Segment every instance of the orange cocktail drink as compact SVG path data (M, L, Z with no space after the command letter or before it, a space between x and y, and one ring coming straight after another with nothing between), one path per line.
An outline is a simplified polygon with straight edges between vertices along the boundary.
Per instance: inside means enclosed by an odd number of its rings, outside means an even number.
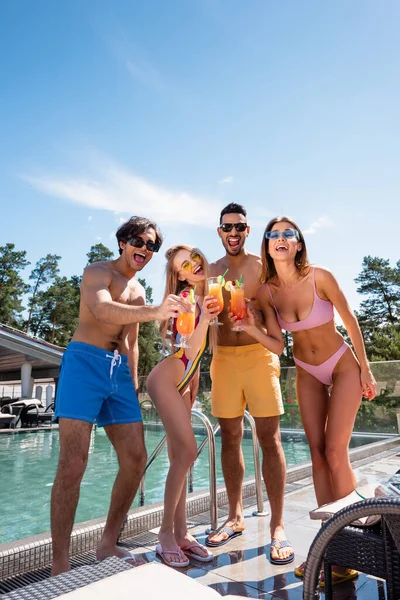
M214 297L216 302L215 306L218 310L218 314L223 310L224 306L224 302L222 292L222 288L221 281L224 280L219 277L209 277L208 280L208 293ZM222 325L218 320L216 316L210 321L210 325Z
M244 292L244 289L242 288L233 287L231 290L231 312L240 320L246 317L247 311Z
M197 298L194 294L192 289L190 292L186 291L181 292L181 296L188 300L189 300L191 308L190 312L184 313L182 311L176 319L176 331L180 334L180 338L179 343L173 344L177 347L182 348L191 348L187 343L187 336L191 336L194 331L195 327L195 315Z
M245 318L247 314L247 309L245 299L243 283L241 287L233 285L230 290L231 297L230 300L230 309L233 314L237 317L237 320L232 328L232 331L242 331L241 324L241 320Z
M187 336L191 335L193 333L195 326L195 316L194 311L190 313L180 313L177 319L176 323L176 327L179 334Z

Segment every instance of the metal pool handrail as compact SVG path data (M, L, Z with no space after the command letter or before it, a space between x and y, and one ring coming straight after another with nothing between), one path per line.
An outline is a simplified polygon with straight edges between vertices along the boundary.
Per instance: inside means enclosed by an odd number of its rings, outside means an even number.
M266 516L270 513L264 511L264 507L262 491L261 469L260 468L259 451L258 440L254 418L250 415L249 411L245 411L244 416L248 423L249 423L252 437L255 472L256 497L257 499L257 510L253 512L253 516ZM188 472L188 491L193 492L193 464ZM200 445L198 449L198 457L208 442L208 438L205 438ZM213 429L214 438L220 427L218 422Z
M266 516L270 513L264 511L264 507L262 491L261 471L260 467L259 452L258 436L257 435L255 421L248 411L245 411L244 416L248 422L250 426L252 435L255 476L256 493L257 503L257 510L252 512L253 516Z
M210 519L211 529L216 529L218 525L217 510L216 468L215 449L215 438L212 426L208 418L198 410L192 409L192 416L194 416L201 420L205 426L207 434L206 442L208 442L209 450L209 464L210 498ZM148 469L164 448L167 442L166 436L159 442L159 443L148 458L144 473L139 486L139 500L140 506L143 506L145 502L145 477ZM199 447L197 457L200 455L205 446L205 442Z

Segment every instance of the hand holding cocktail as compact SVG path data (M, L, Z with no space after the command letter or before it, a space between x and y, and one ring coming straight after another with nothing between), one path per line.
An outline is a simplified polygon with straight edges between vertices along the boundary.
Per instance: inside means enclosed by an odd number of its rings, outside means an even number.
M225 284L224 276L226 275L227 271L221 276L208 278L208 290L210 295L214 297L214 304L217 311L212 319L211 319L209 324L213 326L220 326L223 324L218 321L217 315L223 310L224 306L224 302L222 293L222 289Z
M231 296L230 301L230 310L229 315L234 324L231 331L243 331L245 327L250 325L250 323L244 323L244 319L250 314L249 319L253 321L252 325L254 325L254 318L250 311L248 311L245 298L245 294L243 277L242 274L238 280L228 281L225 285L225 289L230 292Z
M209 325L216 317L220 311L219 305L216 304L215 296L210 294L209 294L204 297L201 310L201 315L200 320L205 320Z
M181 312L176 319L176 327L177 331L180 335L180 342L174 344L175 347L182 348L191 348L187 343L187 337L192 335L195 328L195 319L196 297L192 288L190 291L184 291L181 293L182 299L183 298L190 303L190 312Z

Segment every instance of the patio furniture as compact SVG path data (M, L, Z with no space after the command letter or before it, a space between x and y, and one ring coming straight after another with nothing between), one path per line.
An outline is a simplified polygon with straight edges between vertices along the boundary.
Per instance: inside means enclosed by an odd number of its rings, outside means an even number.
M4 406L13 402L13 399L9 396L4 396L0 398L0 408L2 408Z
M134 567L119 559L112 557L99 563L74 569L60 575L19 589L2 596L2 600L48 600L55 598L66 600L131 600L135 598L142 600L158 600L162 599L187 600L217 600L221 598L220 594L214 590L200 583L183 573L179 573L170 567L153 562L140 566ZM240 598L240 596L230 595L223 597L229 599Z
M7 404L0 409L0 428L2 424L14 429L19 425L26 426L30 426L32 423L31 415L29 413L32 409L35 410L35 418L39 413L39 408L44 408L41 402L35 398L31 399L23 399L21 398L17 400ZM52 418L51 414L47 413L43 420L48 420ZM40 417L35 419L38 424Z
M22 427L34 426L38 427L47 423L51 426L54 416L54 403L51 403L43 412L39 409L44 407L39 400L37 404L26 405L26 408L21 416Z
M3 429L9 428L10 429L15 429L19 422L21 414L23 410L23 406L16 407L12 408L11 404L7 404L0 409L0 428Z
M314 600L320 597L319 586L319 577L322 563L324 559L325 593L326 600L332 600L332 568L333 564L357 570L386 580L387 596L388 600L399 600L400 596L400 499L392 497L369 499L356 503L341 510L324 523L314 540L308 554L304 580L303 600ZM377 514L381 515L381 525L370 528L350 527L351 523L357 519Z
M17 424L20 422L22 427L32 426L33 422L33 414L29 411L35 410L35 415L39 412L39 408L43 408L41 401L36 398L20 398L9 405L12 410L16 412L19 411L19 420Z

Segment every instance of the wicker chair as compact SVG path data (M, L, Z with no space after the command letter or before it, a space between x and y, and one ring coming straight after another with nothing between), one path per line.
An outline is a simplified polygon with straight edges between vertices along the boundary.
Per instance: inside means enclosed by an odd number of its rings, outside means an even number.
M358 502L339 511L321 527L310 548L307 559L304 581L303 600L313 600L320 598L319 579L322 562L324 559L325 591L325 600L332 600L332 568L333 564L362 571L364 573L385 579L388 600L400 600L400 498L388 498L370 499ZM380 514L382 519L380 528L358 528L348 526L357 518Z

